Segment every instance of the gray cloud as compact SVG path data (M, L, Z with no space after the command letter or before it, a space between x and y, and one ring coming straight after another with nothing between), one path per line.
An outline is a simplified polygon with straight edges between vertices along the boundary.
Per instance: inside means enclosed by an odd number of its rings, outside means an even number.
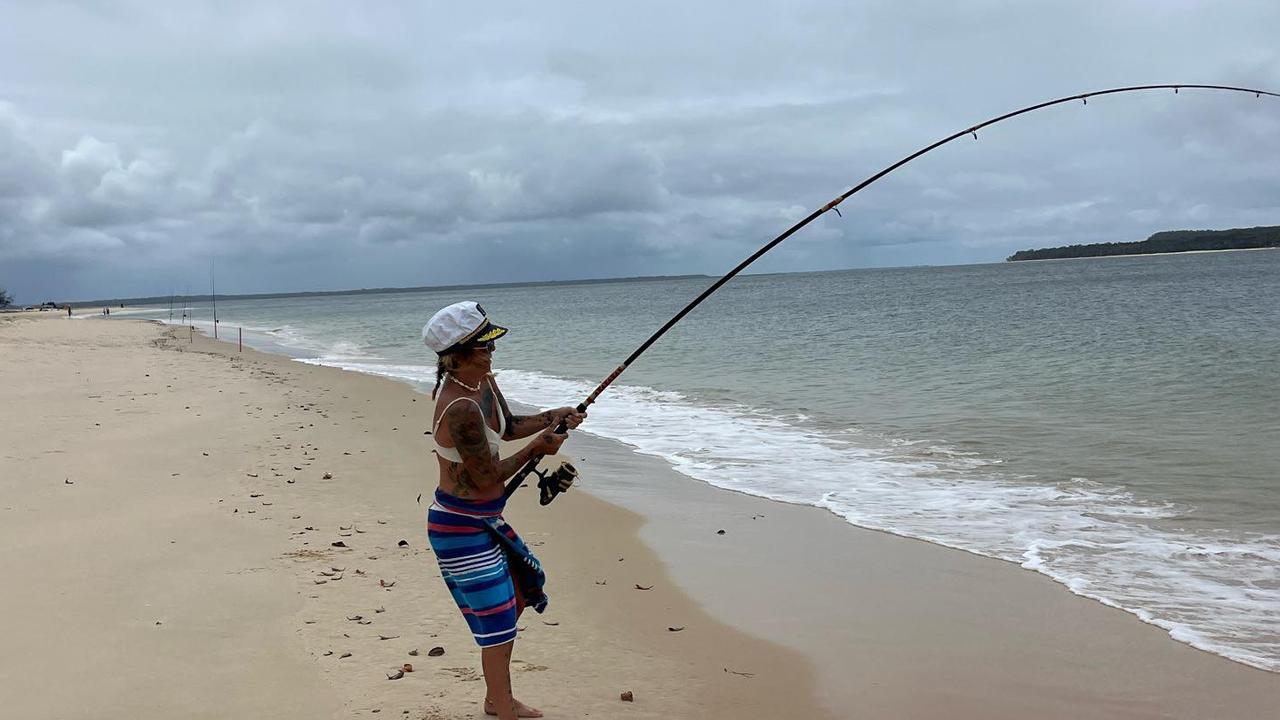
M1275 3L1138 2L1074 6L986 1L954 6L790 1L753 3L539 4L435 8L415 3L10 3L0 9L0 282L25 300L161 293L205 286L209 257L218 256L220 289L236 292L721 271L816 206L895 159L964 125L1035 100L1112 85L1172 81L1280 85L1280 55L1271 36L1280 18ZM1140 238L1159 229L1280 223L1280 102L1189 93L1112 97L1020 118L923 158L845 204L845 219L825 217L760 263L761 271L866 265L996 261L1018 247Z

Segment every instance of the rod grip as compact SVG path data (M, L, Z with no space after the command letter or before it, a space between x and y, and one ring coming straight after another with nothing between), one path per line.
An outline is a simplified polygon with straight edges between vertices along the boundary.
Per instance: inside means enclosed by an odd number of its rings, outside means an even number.
M504 491L504 498L510 498L514 493L521 486L528 475L534 472L545 455L533 455L520 470L507 481ZM561 420L554 429L555 434L564 433L568 430L566 420ZM584 412L587 405L584 401L577 406L577 412Z

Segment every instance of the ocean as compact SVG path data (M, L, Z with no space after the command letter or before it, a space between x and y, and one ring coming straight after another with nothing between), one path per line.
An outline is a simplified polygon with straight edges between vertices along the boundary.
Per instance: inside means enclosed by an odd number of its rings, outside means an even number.
M1008 561L1051 577L1071 591L1132 613L1188 644L1253 666L1280 673L1280 251L1243 252L745 276L730 282L637 361L598 402L581 430L663 459L694 482L826 510L856 524ZM420 327L436 309L460 299L478 300L510 333L499 341L494 363L502 389L511 400L542 407L575 404L651 333L713 279L677 278L218 302L222 337L243 326L247 344L309 362L406 380L429 392L434 380L434 357L420 343ZM197 328L211 328L208 305L189 309ZM168 306L131 314L169 321Z

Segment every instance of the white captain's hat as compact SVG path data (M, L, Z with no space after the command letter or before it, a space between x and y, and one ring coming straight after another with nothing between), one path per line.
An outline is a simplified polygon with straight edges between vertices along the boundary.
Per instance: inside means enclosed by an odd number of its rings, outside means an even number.
M490 322L486 312L478 303L471 301L463 301L448 306L436 312L423 328L422 333L423 342L428 348L441 355L462 348L484 344L505 335L508 330Z

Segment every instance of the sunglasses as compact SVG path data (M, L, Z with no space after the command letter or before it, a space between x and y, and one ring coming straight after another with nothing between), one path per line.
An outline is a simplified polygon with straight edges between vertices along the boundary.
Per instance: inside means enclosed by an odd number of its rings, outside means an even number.
M496 347L494 341L488 341L488 342L476 344L470 347L474 350L486 350L490 352L494 352Z

